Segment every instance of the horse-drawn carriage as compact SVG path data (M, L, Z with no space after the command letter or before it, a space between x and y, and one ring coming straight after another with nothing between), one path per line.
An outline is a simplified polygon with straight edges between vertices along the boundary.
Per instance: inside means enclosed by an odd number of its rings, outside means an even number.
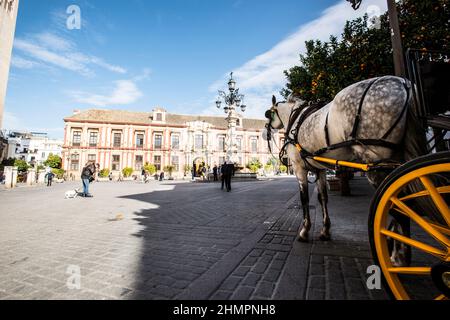
M286 145L282 147L282 155L288 154L299 182L304 221L299 234L299 241L308 241L308 234L311 227L308 206L308 180L303 178L310 171L317 171L319 199L323 212L323 227L320 239L326 241L330 239L330 220L327 208L327 193L324 172L329 167L347 167L367 172L368 180L378 188L371 204L369 219L369 239L375 263L380 267L384 277L385 288L397 299L449 299L450 295L450 159L449 146L445 139L450 129L450 53L407 50L408 80L395 77L384 77L363 81L344 89L330 104L320 108L305 107L303 103L293 98L286 102L277 103L274 99L272 108L265 114L269 120L266 127L268 141L273 130L285 128Z

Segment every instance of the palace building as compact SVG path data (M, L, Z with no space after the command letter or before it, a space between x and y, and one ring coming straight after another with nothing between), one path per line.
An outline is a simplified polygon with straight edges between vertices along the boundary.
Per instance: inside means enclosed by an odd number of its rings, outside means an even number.
M6 95L12 51L18 11L19 0L0 0L0 128L2 128L3 114L5 99ZM3 149L0 144L0 154L3 153Z
M156 108L151 112L135 112L115 110L88 110L82 111L76 110L73 115L65 118L65 134L62 154L64 170L70 175L79 178L82 168L89 160L99 164L101 169L110 169L116 177L126 167L134 169L136 175L140 174L143 166L147 163L155 165L159 172L169 165L176 167L173 174L176 179L182 177L187 171L186 167L203 162L211 167L223 163L226 158L226 139L228 124L224 117L216 116L190 115L172 114L161 108ZM263 165L272 157L268 149L267 143L262 137L266 121L257 119L247 119L239 116L236 129L236 137L237 153L235 158L240 166L244 166L251 161L258 159ZM281 138L276 133L276 140Z

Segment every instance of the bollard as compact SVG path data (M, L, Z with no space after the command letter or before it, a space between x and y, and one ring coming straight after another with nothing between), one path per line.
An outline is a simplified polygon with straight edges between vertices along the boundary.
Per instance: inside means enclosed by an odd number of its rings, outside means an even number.
M36 169L32 168L28 170L27 179L27 185L30 186L34 185L36 182Z
M18 172L18 167L13 167L12 172L12 188L15 188L17 184Z
M45 170L41 170L43 171L39 171L38 176L38 184L45 184L45 177L46 173Z
M5 188L10 189L12 188L13 169L13 167L9 166L5 166L4 168L5 182Z

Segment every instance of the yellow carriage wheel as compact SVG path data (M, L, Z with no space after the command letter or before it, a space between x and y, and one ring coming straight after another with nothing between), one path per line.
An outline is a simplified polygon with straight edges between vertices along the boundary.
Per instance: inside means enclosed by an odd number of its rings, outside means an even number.
M393 298L404 300L414 298L414 282L427 281L432 284L428 288L433 295L429 298L440 300L450 298L450 211L449 207L450 199L450 152L443 152L418 158L400 167L389 176L378 189L372 201L369 223L369 236L374 260L382 270L385 286ZM392 246L390 242L395 241L414 250L416 256L422 257L405 265L396 265L392 259ZM414 225L415 234L405 234L398 230L391 230L390 227L394 213L408 219L410 223Z

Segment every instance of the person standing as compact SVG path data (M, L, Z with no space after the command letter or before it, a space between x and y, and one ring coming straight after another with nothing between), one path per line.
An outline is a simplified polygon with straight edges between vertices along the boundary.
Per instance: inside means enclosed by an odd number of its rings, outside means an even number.
M81 177L83 184L83 192L82 196L85 197L93 197L89 192L89 184L95 180L95 176L96 168L95 164L88 162L84 168L83 168Z
M213 172L214 182L218 181L218 168L216 163L213 168Z
M227 162L225 161L221 166L220 172L221 178L221 189L223 190L226 183L226 172Z
M54 174L51 170L48 174L47 172L47 187L51 187L52 186L52 182L54 177Z
M231 163L227 163L225 168L226 174L225 184L227 189L227 193L231 191L231 180L235 173L235 167L233 162L229 162Z

